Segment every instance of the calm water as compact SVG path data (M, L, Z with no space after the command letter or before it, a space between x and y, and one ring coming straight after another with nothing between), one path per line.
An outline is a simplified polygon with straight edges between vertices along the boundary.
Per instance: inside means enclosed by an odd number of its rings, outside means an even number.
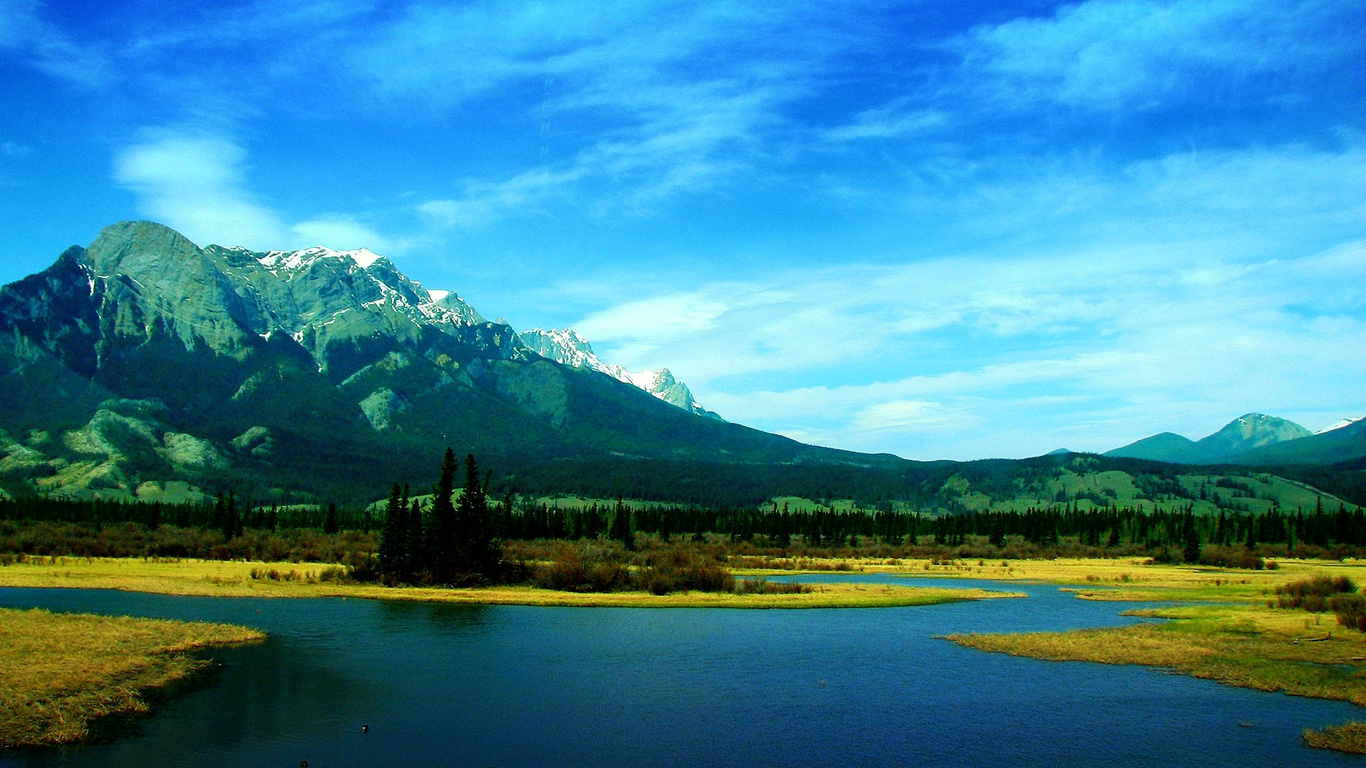
M1011 587L1030 592L1030 598L899 609L769 611L605 609L449 606L354 600L281 600L192 598L95 591L0 589L0 605L240 623L267 630L272 638L262 645L213 653L225 665L213 685L178 696L113 743L67 749L0 754L1 766L296 766L305 759L311 768L335 766L1051 766L1280 766L1363 765L1363 760L1302 747L1299 730L1362 715L1351 705L1248 691L1143 668L1035 661L973 651L934 637L952 632L1049 630L1130 623L1121 605L1081 601L1053 587Z

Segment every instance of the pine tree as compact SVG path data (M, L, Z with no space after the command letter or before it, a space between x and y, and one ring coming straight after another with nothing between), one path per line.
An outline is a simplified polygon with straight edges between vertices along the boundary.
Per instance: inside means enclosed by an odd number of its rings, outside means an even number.
M431 520L425 532L424 543L427 565L434 579L439 583L447 583L457 570L457 551L458 545L456 513L453 501L455 475L459 465L452 449L448 447L442 461L439 480L434 490L434 497L431 510Z
M408 489L405 485L403 500L408 510L405 523L407 532L406 546L402 554L402 572L404 580L416 581L418 576L427 566L428 557L425 548L426 537L422 510L417 499L408 500Z
M1187 513L1185 527L1183 533L1184 543L1183 556L1186 563L1195 563L1199 560L1201 553L1200 539L1195 526L1193 514Z
M406 539L406 531L404 527L406 512L406 504L401 509L402 493L399 483L393 482L388 501L378 551L378 570L383 575L393 577L397 576L402 558L401 551Z
M327 534L334 534L339 532L338 512L335 503L329 503L324 520L323 528L323 532Z
M458 506L455 511L455 539L457 547L457 568L464 573L485 576L495 575L501 555L492 535L490 515L487 500L487 485L491 475L481 480L478 466L473 455L468 453L465 461L466 479Z
M630 510L624 505L623 500L619 497L616 502L610 533L611 538L622 543L627 550L634 550L635 546L630 516Z

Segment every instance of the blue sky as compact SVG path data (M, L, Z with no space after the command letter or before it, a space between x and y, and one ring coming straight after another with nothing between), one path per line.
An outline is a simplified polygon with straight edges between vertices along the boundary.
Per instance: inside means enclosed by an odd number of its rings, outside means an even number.
M1101 451L1165 429L1199 438L1247 410L1276 414L1317 429L1366 409L1366 11L1360 2L1266 0L1027 2L548 2L382 3L346 0L206 4L192 8L154 2L71 3L0 0L0 220L7 234L0 283L32 273L114 221L145 217L175 227L197 242L269 248L369 246L430 287L451 289L518 328L575 326L605 359L635 368L667 366L723 417L820 444L927 459L1033 455L1060 447Z

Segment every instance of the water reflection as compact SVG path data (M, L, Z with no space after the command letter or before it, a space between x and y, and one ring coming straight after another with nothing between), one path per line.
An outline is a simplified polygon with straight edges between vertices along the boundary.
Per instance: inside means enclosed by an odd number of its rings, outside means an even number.
M241 600L0 589L0 604L228 621L261 627L272 634L264 645L215 653L226 665L217 684L166 704L132 737L86 748L0 756L0 764L17 766L294 765L305 759L313 766L650 766L1003 765L1245 765L1252 754L1260 765L1337 765L1352 759L1299 746L1299 729L1345 720L1357 711L1349 705L1253 692L1136 667L1044 662L974 651L934 638L951 632L1065 628L1129 623L1117 605L1078 600L1051 587L1028 585L1029 598L893 609L772 611L537 608L327 600ZM1256 727L1240 727L1255 712Z

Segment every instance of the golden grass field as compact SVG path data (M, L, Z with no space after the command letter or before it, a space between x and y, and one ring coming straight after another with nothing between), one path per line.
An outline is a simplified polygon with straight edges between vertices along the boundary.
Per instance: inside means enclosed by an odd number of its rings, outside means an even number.
M43 587L111 589L169 594L229 597L347 597L412 601L550 606L610 607L833 608L916 606L968 600L1022 596L1017 593L976 589L933 588L854 584L825 584L811 592L796 594L745 594L688 592L657 596L645 592L577 593L518 586L440 589L339 583L323 579L327 565L184 560L171 561L61 557L0 567L0 587Z
M46 611L0 609L0 747L76 742L87 737L91 720L112 715L133 715L148 711L144 695L190 677L208 664L188 653L211 646L258 641L265 635L252 629L227 625L84 615L54 614Z
M931 567L932 575L967 575L954 568L968 568L974 577L1066 584L1082 599L1121 601L1175 601L1193 605L1125 612L1164 621L1124 627L1048 633L952 635L947 639L977 649L1041 659L1155 666L1235 686L1350 702L1366 707L1366 634L1338 626L1334 615L1268 607L1277 586L1316 575L1346 576L1359 585L1366 584L1366 563L1280 560L1275 570L1249 571L1192 566L1144 565L1142 561L1055 560ZM1304 734L1306 742L1315 747L1366 753L1366 724L1350 723Z

